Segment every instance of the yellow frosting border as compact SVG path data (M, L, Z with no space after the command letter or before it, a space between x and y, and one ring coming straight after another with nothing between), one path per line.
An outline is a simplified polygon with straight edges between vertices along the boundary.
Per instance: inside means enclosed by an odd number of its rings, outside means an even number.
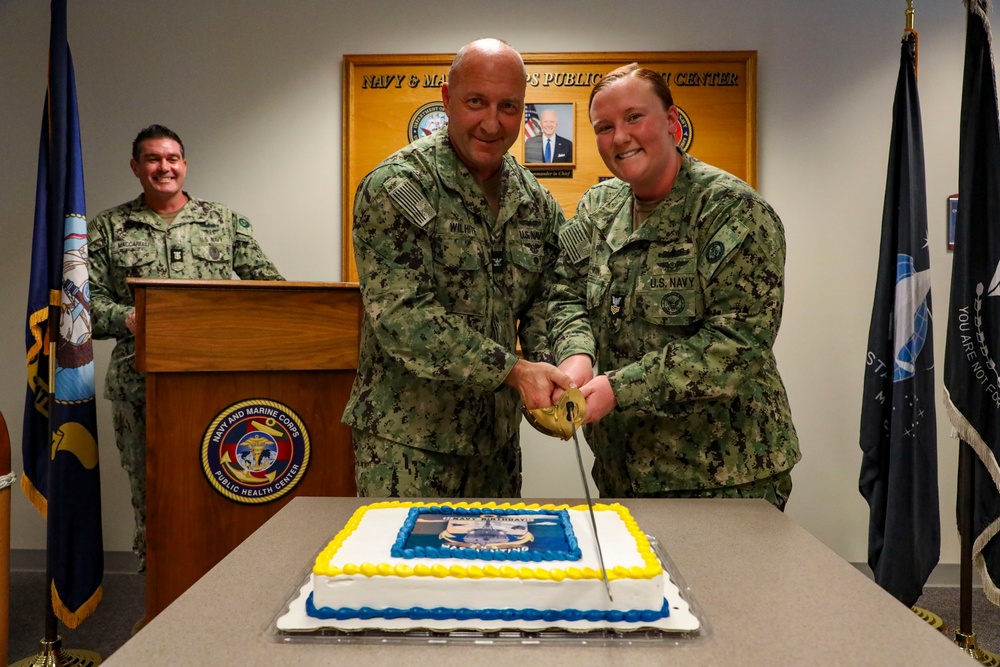
M373 509L443 506L463 508L551 510L585 510L588 506L514 503L442 502L385 501L359 507L342 529L317 557L313 569L315 575L328 577L361 575L369 577L379 576L457 578L482 579L497 578L555 580L603 579L600 569L570 567L553 569L521 565L453 565L449 567L442 565L373 563L349 564L339 567L330 565L334 556L348 537L352 534L368 511ZM617 566L607 571L608 579L649 579L663 574L662 567L648 540L627 508L617 503L594 505L594 511L616 511L635 542L644 565L631 567Z

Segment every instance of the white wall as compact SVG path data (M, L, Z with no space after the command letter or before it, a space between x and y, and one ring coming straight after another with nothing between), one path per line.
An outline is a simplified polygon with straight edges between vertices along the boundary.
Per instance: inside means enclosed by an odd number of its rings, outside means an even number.
M140 190L128 167L130 143L138 129L154 121L175 128L186 141L189 163L187 189L196 195L226 203L248 215L263 246L289 280L337 281L340 277L341 73L343 54L451 52L477 36L500 36L524 51L757 50L759 188L784 219L788 244L786 313L777 346L779 365L787 384L804 457L795 472L789 515L845 558L857 562L866 560L867 507L857 490L860 455L858 436L863 368L877 257L892 102L906 2L771 0L653 0L514 2L331 2L327 0L211 2L179 0L163 5L127 0L87 0L70 6L70 42L75 60L89 215L134 197ZM46 78L49 4L38 0L0 0L0 306L5 325L0 331L0 405L14 440L14 469L18 472L24 369L23 332L39 129ZM964 9L960 1L917 0L920 89L924 120L934 297L938 314L946 314L951 260L945 249L945 198L957 189L958 120L964 38ZM117 462L108 404L102 398L99 411L106 549L128 550L132 531L127 482ZM526 431L525 494L535 496L579 495L571 449ZM942 563L957 563L959 554L954 515L957 446L939 409L939 443L943 533ZM13 497L13 548L44 548L44 525L17 490ZM559 20L560 32L544 34L531 13ZM938 316L935 356L943 368L944 317ZM101 379L112 344L102 340L95 345Z

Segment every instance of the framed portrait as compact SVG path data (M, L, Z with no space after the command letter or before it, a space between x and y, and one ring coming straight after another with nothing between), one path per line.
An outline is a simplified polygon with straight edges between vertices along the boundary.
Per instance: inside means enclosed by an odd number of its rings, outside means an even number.
M529 101L525 104L524 141L524 165L530 168L566 168L575 166L575 154L574 150L576 113L575 102L561 103L542 103Z

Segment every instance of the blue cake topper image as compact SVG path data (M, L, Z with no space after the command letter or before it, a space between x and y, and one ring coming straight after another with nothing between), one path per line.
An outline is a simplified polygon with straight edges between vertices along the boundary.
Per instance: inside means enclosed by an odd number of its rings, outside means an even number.
M534 539L529 527L527 518L518 516L510 517L500 517L489 513L474 519L464 518L453 518L449 520L447 529L438 534L444 544L453 546L483 549L507 549L523 546ZM554 516L548 525L557 525ZM534 525L543 525L540 519L536 519Z
M492 508L487 510L444 506L411 508L391 550L392 556L403 558L456 558L488 560L555 561L578 561L581 553L566 510L531 510Z

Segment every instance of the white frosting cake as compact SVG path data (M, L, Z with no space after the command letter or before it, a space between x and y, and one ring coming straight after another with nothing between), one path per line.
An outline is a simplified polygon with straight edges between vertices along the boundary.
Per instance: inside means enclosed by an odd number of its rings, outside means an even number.
M316 559L311 579L311 593L305 604L307 615L336 628L342 621L354 629L359 619L375 627L389 627L393 619L426 620L428 628L443 622L453 627L540 626L637 628L655 624L671 614L664 596L664 571L650 544L625 507L618 505L595 505L595 515L611 592L609 600L586 506L458 503L430 504L392 501L362 507Z

